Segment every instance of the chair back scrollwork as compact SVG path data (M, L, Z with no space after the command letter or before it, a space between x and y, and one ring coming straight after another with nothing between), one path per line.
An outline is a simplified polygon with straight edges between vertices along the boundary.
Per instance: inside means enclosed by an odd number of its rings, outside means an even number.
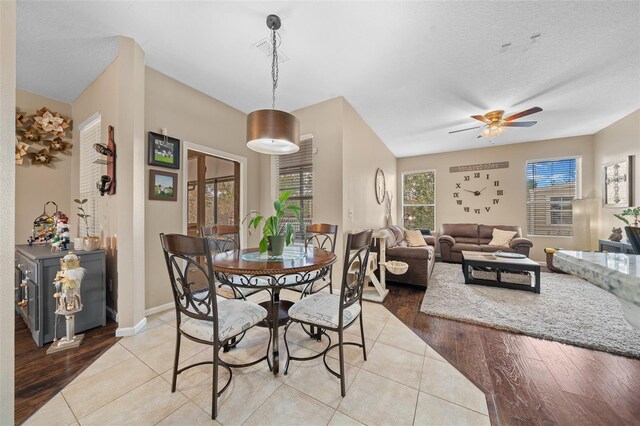
M212 226L203 226L201 229L201 235L207 239L214 255L220 253L228 251L239 250L240 248L239 226L235 225L216 225Z
M335 252L336 238L338 227L337 225L321 224L311 224L306 227L306 233L305 246L312 246L333 253Z
M342 327L343 315L343 310L356 303L361 303L362 296L367 267L368 260L372 244L372 230L367 230L354 234L348 234L344 262L342 283L340 297L340 308L339 317L340 327Z
M177 314L177 324L180 328L181 320L181 315L217 323L218 319L215 286L215 279L212 268L211 262L199 263L198 258L211 259L211 251L207 239L187 236L178 234L165 234L161 233L160 238L168 271ZM217 327L213 327L216 341L218 340Z

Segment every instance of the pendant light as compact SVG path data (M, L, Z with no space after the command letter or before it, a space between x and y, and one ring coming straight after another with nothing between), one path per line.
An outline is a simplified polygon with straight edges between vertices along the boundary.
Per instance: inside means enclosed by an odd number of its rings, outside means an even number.
M276 15L268 15L266 22L268 27L271 31L272 59L272 109L257 110L249 114L247 118L247 146L252 150L263 154L280 155L295 153L299 150L299 122L296 117L286 112L275 109L275 94L278 82L278 70L277 31L281 26L281 19Z

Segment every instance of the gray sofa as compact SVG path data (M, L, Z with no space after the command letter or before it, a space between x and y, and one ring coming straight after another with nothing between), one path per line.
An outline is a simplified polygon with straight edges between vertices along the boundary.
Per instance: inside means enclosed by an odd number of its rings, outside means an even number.
M529 256L530 249L533 245L532 241L523 237L520 226L498 225L466 224L443 224L442 229L442 234L439 239L441 255L441 260L444 262L462 263L462 251L494 252L500 250L504 252L515 252ZM507 231L515 231L516 235L511 241L509 246L490 246L488 245L492 238L494 228Z
M394 275L387 271L386 276L387 281L411 284L426 287L435 263L435 253L436 237L428 235L423 237L427 245L419 247L409 247L403 242L405 238L404 229L400 226L395 225L378 230L386 235L386 261L398 261L407 263L409 266L407 273L400 275ZM379 248L377 245L375 248L379 254ZM378 241L376 238L376 245Z

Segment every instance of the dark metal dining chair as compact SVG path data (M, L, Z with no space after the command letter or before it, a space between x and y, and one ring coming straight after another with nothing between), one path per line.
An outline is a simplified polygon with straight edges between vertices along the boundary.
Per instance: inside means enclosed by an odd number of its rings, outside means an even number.
M266 355L252 362L241 364L231 364L219 359L219 350L231 340L259 323L266 324L267 310L257 304L244 300L217 298L212 262L199 262L200 258L211 259L211 251L207 239L175 234L159 234L169 275L176 312L176 343L172 377L171 392L176 390L177 376L186 370L199 365L213 364L212 411L212 418L216 419L218 412L218 398L228 387L231 382L232 374L231 367L248 367L266 359ZM213 361L198 362L178 369L181 340L182 336L196 342L213 346ZM218 390L218 367L224 367L229 373L229 379L222 388ZM195 284L204 280L208 283L205 289L194 291Z
M209 242L212 253L214 255L228 251L239 250L241 249L239 230L239 225L215 225L211 226L201 226L201 235L206 238ZM249 295L265 290L260 288L234 287L224 284L220 284L217 288L231 287L231 292L219 293L222 297L241 299L246 299Z
M323 292L318 292L298 300L289 310L290 320L285 327L284 340L288 357L285 367L285 375L287 374L290 361L295 360L306 361L322 356L325 366L329 372L340 379L342 396L346 396L344 349L344 345L354 345L362 348L364 360L367 360L362 313L362 298L367 264L372 242L372 230L368 230L355 234L349 234L347 238L340 295ZM287 333L290 326L295 323L318 328L320 333L328 339L327 348L320 353L309 357L295 357L290 354L287 338ZM344 342L344 330L356 323L359 319L361 343L351 342ZM340 373L334 371L327 363L326 357L328 352L338 346L339 353ZM331 339L326 330L335 331L338 335L338 343L331 346Z
M311 224L306 226L303 240L305 247L310 246L325 250L332 253L335 253L336 240L338 228L338 225L324 224ZM311 283L290 287L288 289L301 293L301 298L317 292L329 286L329 292L333 294L332 283L332 271L333 265L327 275L320 279Z

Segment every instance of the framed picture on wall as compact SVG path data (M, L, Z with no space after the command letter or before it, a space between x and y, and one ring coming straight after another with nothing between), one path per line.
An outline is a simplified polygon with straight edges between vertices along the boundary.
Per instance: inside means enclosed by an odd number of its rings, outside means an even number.
M604 179L603 186L603 203L604 207L616 208L621 207L630 207L633 203L632 196L633 192L633 156L629 156L619 161L610 162L603 165L603 175Z
M150 165L176 169L180 169L180 140L178 139L148 131L148 164Z
M177 201L177 174L173 173L150 169L149 172L149 200L172 201Z

